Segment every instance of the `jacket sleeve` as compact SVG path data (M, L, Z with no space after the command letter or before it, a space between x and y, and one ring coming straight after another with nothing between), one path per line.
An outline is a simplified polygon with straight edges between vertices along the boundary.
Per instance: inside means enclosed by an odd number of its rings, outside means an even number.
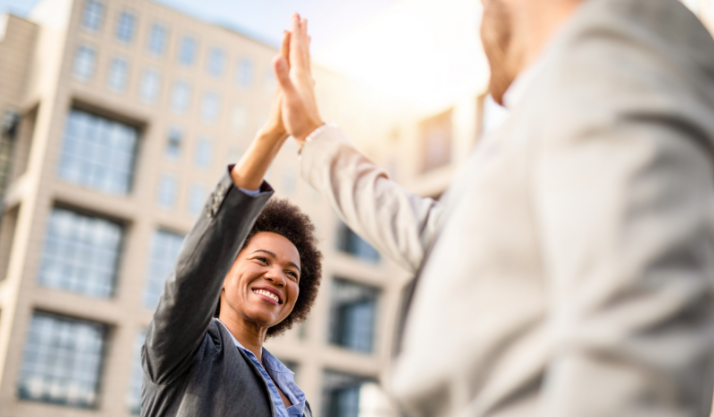
M300 168L303 178L325 198L343 221L356 233L365 239L380 252L411 272L416 272L435 234L443 209L440 203L430 198L424 198L408 192L389 178L384 170L376 165L357 150L343 131L335 126L327 126L302 147Z
M177 258L174 272L167 278L162 296L147 331L145 344L142 353L142 365L145 373L155 383L169 383L186 371L191 362L192 353L197 349L207 330L216 308L225 276L232 265L258 215L273 193L271 187L264 182L258 195L250 196L235 187L229 174L232 165L218 183L208 200L204 209L186 238Z

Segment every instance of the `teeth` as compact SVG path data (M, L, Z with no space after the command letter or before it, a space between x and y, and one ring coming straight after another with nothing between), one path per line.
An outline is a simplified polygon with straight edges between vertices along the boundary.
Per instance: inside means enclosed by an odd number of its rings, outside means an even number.
M255 289L257 290L252 290L257 294L258 294L266 296L272 299L277 302L279 302L279 297L274 294L268 291L263 290L259 289Z

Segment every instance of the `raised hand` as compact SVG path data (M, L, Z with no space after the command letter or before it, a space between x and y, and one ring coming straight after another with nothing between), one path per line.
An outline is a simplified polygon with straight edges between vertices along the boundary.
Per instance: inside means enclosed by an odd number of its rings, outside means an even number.
M254 191L260 187L267 170L287 138L288 134L283 122L282 109L284 100L282 91L279 87L275 94L268 119L260 129L247 151L230 172L235 186ZM291 58L289 56L291 33L285 31L280 55L288 67Z
M282 103L282 119L287 132L296 139L299 145L303 144L306 137L318 127L324 124L318 112L314 91L314 81L311 74L309 48L310 39L307 33L307 21L296 14L291 18L291 33L289 43L289 53L287 59L282 53L273 60L274 70L283 96Z

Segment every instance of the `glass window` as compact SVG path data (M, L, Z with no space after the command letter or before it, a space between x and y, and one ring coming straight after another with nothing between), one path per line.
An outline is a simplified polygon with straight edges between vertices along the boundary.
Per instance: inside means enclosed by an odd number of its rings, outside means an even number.
M250 59L246 58L241 58L237 65L236 80L239 86L246 88L252 85L254 77L254 64Z
M342 279L337 278L333 280L331 299L330 330L329 335L330 343L357 351L367 353L372 352L373 346L376 307L379 290L373 287Z
M177 186L177 180L173 175L167 174L160 177L157 193L157 201L160 207L166 209L172 208L175 203L176 198Z
M136 19L135 15L127 11L123 11L119 16L117 24L117 30L116 35L118 40L128 43L132 41L133 39L136 23Z
M107 82L107 85L110 90L117 92L123 91L126 87L128 75L128 64L126 60L121 58L116 58L111 61Z
M174 84L171 96L171 106L174 111L178 113L183 113L187 111L190 105L191 95L191 89L188 82L182 81L178 81L174 83Z
M151 257L143 294L143 300L144 306L150 309L154 309L158 304L161 295L163 291L166 278L174 271L175 261L177 257L184 240L184 235L160 229L155 232L152 242Z
M130 413L136 415L140 415L141 395L141 391L143 372L141 362L141 350L144 344L146 336L146 330L142 330L137 335L135 339L133 349L132 374L128 393L127 394L127 406Z
M337 248L343 252L373 263L378 263L380 260L380 254L368 243L358 235L351 230L346 224L340 222L337 229Z
M77 48L74 63L74 68L73 73L75 78L84 81L91 79L93 75L96 61L96 54L95 49L86 45L82 45Z
M182 40L179 51L179 62L185 66L189 66L193 64L196 58L197 50L198 46L197 42L195 38L190 36L185 36Z
M214 76L218 76L222 75L224 69L225 61L225 55L222 49L217 48L213 48L210 53L209 57L208 68L210 74Z
M154 24L151 28L149 38L148 48L151 53L158 56L163 55L165 51L168 35L168 31L166 27L160 24Z
M181 148L183 141L183 133L181 129L175 127L170 129L169 129L165 154L169 159L176 159L180 156Z
M45 240L38 281L43 286L75 292L90 296L109 297L113 291L120 251L122 236L122 226L113 222L63 209L55 208L51 214Z
M161 76L158 70L148 69L143 73L140 85L140 99L148 104L156 102L160 92L161 84Z
M43 313L34 313L31 322L25 346L18 387L19 398L79 407L93 407L97 403L99 383L106 327L98 323L76 320Z
M197 167L202 168L207 168L210 166L212 157L213 145L211 140L207 138L202 138L196 143L195 159L195 163Z
M194 184L191 189L189 199L189 203L188 210L191 215L196 216L200 213L204 206L207 194L205 186L201 184Z
M84 27L91 30L95 31L100 29L103 19L104 7L102 3L98 1L94 0L87 0L83 12L82 22Z
M371 378L328 369L323 372L323 388L322 417L350 417L373 416L386 416L397 415L390 405L388 397L377 383Z
M216 120L219 114L220 110L220 100L219 95L213 92L209 92L204 94L201 105L201 112L202 120L208 123L212 122Z
M137 128L74 109L70 111L66 125L63 145L60 158L59 169L59 176L68 182L84 186L111 194L127 194L130 188L134 162L135 151L138 135Z

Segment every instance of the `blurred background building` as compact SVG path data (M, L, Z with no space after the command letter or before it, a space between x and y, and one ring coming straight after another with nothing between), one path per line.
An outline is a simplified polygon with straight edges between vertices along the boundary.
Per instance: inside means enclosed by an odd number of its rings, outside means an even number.
M227 28L207 23L148 0L41 0L26 17L7 14L0 16L0 202L0 417L49 416L127 416L138 414L140 387L139 351L145 331L183 239L227 164L238 160L267 115L275 84L269 62L277 51L273 45ZM364 151L410 191L438 199L453 174L483 134L499 126L508 114L485 95L489 73L476 32L480 3L474 0L401 0L318 52L314 69L322 116L341 125ZM299 178L295 144L289 141L266 177L279 195L299 205L316 223L325 260L322 290L309 320L266 346L292 369L318 417L385 417L398 416L377 383L390 362L395 321L412 278L379 254L338 220L324 200ZM709 25L714 24L714 0L685 1Z

